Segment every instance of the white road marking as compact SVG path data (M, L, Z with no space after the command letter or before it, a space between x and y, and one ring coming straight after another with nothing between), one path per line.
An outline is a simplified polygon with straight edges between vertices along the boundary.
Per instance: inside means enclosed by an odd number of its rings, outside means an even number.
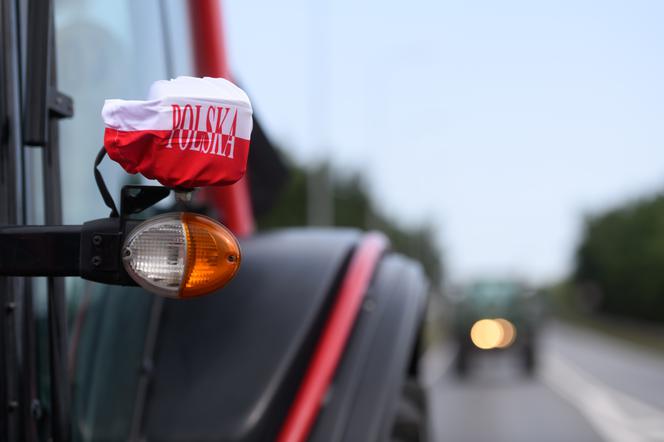
M641 442L664 441L664 412L625 393L617 390L592 377L554 353L543 355L540 373L541 380L552 390L573 405L590 423L599 435L609 442ZM654 389L662 386L653 386Z

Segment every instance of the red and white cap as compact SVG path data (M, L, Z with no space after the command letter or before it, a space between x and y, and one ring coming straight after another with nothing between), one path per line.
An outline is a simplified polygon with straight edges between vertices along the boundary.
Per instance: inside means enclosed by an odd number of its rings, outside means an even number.
M101 114L105 125L104 144L109 157L119 163L128 173L140 173L148 178L157 180L165 186L189 188L233 184L245 174L252 127L252 108L249 99L244 91L229 81L221 78L209 78L179 77L173 80L153 82L147 101L111 99L105 101Z

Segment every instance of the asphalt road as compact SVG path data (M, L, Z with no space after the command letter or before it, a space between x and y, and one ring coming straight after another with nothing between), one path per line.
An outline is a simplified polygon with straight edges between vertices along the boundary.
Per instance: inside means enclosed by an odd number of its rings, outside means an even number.
M524 377L519 369L518 360L508 354L484 354L475 360L472 373L467 379L459 380L450 369L455 350L450 343L425 355L425 382L429 388L431 434L434 441L464 442L575 441L643 442L664 441L664 357L653 354L622 341L582 329L554 323L546 327L540 338L538 372L533 378Z

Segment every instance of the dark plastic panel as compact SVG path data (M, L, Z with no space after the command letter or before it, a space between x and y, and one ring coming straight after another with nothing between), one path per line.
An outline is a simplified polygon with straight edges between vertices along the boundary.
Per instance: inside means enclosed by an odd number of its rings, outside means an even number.
M227 287L215 294L193 300L165 302L156 349L155 369L146 404L144 432L148 440L171 441L220 440L237 441L263 441L272 439L281 425L310 356L340 277L343 273L349 256L360 238L359 232L349 230L300 229L261 235L242 242L243 263L237 276Z
M378 441L389 440L398 399L420 328L428 290L428 283L419 264L402 256L393 254L385 257L379 266L350 339L347 349L310 438L311 441L322 442L347 441Z

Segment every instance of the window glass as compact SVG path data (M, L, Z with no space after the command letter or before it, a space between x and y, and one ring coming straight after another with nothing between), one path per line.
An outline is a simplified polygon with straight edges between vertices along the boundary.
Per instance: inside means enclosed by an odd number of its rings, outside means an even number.
M105 98L144 99L152 82L168 77L160 5L158 0L124 1L86 0L57 0L55 9L59 89L73 97L75 106L75 116L61 123L61 152L64 223L78 223L107 215L108 211L100 197L93 179L92 168L95 157L103 143L103 123L100 115ZM117 201L120 186L132 178L111 161L105 160L101 168L110 190Z
M188 20L184 0L55 0L55 14L58 88L74 99L74 117L60 122L60 141L63 219L65 224L78 224L108 215L109 211L98 192L92 173L94 160L103 143L104 130L101 113L104 100L109 98L144 99L153 81L191 73ZM128 440L135 416L134 403L137 392L145 336L154 297L141 289L91 283L77 278L67 278L69 357L72 376L72 426L74 441ZM121 185L145 181L139 177L129 175L107 158L99 167L118 206ZM36 313L39 329L46 330L46 289L36 288ZM41 398L48 409L48 382L42 382ZM43 376L47 373L47 365L41 362L39 370ZM47 360L45 346L40 353L42 362ZM39 343L46 343L46 335L42 332Z

